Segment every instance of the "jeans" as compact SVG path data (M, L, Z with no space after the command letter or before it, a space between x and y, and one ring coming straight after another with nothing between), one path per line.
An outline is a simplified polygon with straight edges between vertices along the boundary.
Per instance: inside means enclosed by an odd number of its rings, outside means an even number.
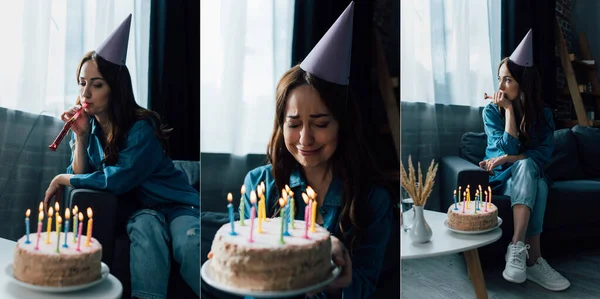
M199 233L200 227L199 212L197 208L184 206L180 206L156 210L146 209L137 211L130 219L127 226L127 231L131 242L130 249L130 263L132 296L154 299L166 298L171 265L171 252L175 262L180 263L180 273L183 279L199 297L200 290L200 237ZM188 209L183 214L180 209Z
M536 163L531 158L526 158L515 162L511 168L512 175L507 182L503 194L510 197L512 207L516 204L522 204L528 207L531 213L526 233L527 237L538 235L542 232L543 223L548 193L548 186L544 178L540 176L540 170Z

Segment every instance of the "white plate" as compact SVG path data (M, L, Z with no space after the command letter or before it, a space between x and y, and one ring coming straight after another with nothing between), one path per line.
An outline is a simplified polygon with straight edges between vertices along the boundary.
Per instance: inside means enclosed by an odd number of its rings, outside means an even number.
M61 293L72 292L81 290L89 288L102 282L108 277L109 273L109 267L105 264L101 262L101 276L98 280L88 283L80 285L69 286L59 287L47 286L43 286L35 285L24 282L18 280L14 277L13 272L12 263L5 267L5 274L9 277L11 281L17 284L22 287L35 291L51 293Z
M211 261L210 259L204 263L201 268L201 276L207 284L222 291L241 296L248 296L262 298L274 298L301 295L321 288L332 282L341 272L341 267L335 267L334 263L332 262L333 269L330 275L324 280L314 285L300 289L283 291L255 291L224 285L214 280L214 275L210 266Z
M444 225L450 230L456 233L465 234L481 234L486 233L492 231L497 228L501 225L503 221L502 220L499 216L498 219L498 224L494 227L485 230L477 231L467 231L457 230L449 227L447 223L447 220L444 221Z

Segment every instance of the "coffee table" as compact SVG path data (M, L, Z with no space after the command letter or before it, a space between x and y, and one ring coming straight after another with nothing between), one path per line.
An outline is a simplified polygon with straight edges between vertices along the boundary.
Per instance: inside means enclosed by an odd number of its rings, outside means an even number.
M429 242L420 244L413 244L407 232L401 231L401 259L415 259L440 256L463 252L467 264L468 274L472 281L477 299L488 299L487 292L478 254L478 248L492 243L498 240L502 235L501 229L497 228L487 233L475 235L471 235L456 233L451 231L445 226L444 221L447 220L447 214L428 210L424 210L424 215L425 219L431 228L433 232L432 238ZM410 214L414 211L410 210L404 213L405 220Z
M12 299L23 298L31 299L62 298L69 299L73 298L84 299L105 298L110 299L117 299L121 298L123 289L120 281L111 274L102 282L92 287L80 291L64 293L47 293L34 291L24 288L13 282L4 272L5 267L13 261L13 251L17 243L0 237L0 266L2 271L0 271L0 298Z

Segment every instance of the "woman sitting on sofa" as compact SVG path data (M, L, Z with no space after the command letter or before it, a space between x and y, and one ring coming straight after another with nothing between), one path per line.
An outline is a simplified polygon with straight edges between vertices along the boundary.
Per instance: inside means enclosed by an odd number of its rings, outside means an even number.
M499 91L494 94L493 101L485 107L482 114L486 133L488 137L485 159L478 165L491 173L489 181L494 193L510 196L514 219L514 229L512 241L509 245L505 256L506 264L502 277L511 282L521 283L528 279L550 290L559 291L567 289L570 285L569 281L553 269L541 255L540 240L548 192L548 183L542 170L551 157L554 147L554 124L551 110L545 106L541 98L541 80L533 63L531 29L510 57L503 59L499 66L498 74L499 80Z
M187 181L184 173L176 169L168 154L167 133L157 113L142 108L135 102L130 74L125 63L131 14L97 50L86 53L78 65L77 76L79 95L75 106L61 115L64 121L71 119L76 112L84 109L80 116L72 125L73 132L71 141L72 155L66 174L57 175L52 181L46 192L45 204L54 196L65 186L103 190L119 195L139 186L143 208L132 215L127 225L127 231L130 241L130 265L132 298L166 298L169 278L171 257L181 265L180 272L182 277L195 293L199 295L199 194ZM81 104L88 104L82 109Z

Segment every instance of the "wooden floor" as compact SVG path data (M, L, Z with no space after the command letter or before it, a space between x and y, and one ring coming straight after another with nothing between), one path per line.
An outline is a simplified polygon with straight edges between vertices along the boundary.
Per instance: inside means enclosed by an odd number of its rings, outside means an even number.
M492 266L483 269L489 299L518 299L522 298L535 299L582 298L580 299L600 298L600 250L574 254L567 254L560 257L548 257L548 263L571 282L571 287L563 292L557 292L549 291L534 283L527 281L521 284L510 283L502 277L503 265ZM402 298L411 299L464 299L475 298L473 286L467 275L466 263L462 255L455 254L447 256L427 259L405 260L401 262L402 269L401 292Z

